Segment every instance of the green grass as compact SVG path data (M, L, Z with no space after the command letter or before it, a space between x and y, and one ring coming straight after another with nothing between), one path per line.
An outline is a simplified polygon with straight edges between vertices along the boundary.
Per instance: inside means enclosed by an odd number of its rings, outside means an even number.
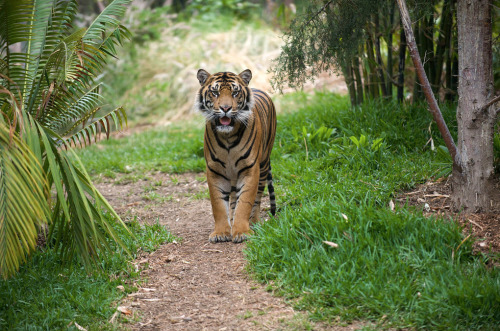
M138 179L135 174L142 174L148 171L159 171L173 173L179 173L189 171L204 171L205 167L203 156L203 132L202 125L197 122L188 122L183 126L178 125L151 129L147 131L117 139L111 139L89 147L78 152L88 172L93 175L120 172L133 174L127 179L133 181Z
M345 99L319 93L304 109L279 117L277 143L272 160L279 210L278 217L255 227L255 235L247 245L246 254L252 272L260 281L272 282L285 296L298 298L298 308L310 310L315 318L328 320L340 316L344 320L368 319L386 326L444 329L497 328L500 324L500 275L498 269L489 270L482 264L482 256L472 256L470 239L461 244L464 238L458 225L449 220L426 218L417 209L399 208L393 213L387 205L397 191L408 189L443 170L437 156L426 143L430 137L428 128L431 118L424 107L401 107L393 103L365 103L362 108L350 110ZM436 145L442 143L436 130L430 127ZM445 108L445 115L452 124L453 109ZM333 248L323 244L325 240L337 243L339 247Z
M22 266L16 276L8 280L0 281L0 329L9 330L58 330L65 329L76 330L75 322L89 330L98 330L115 329L116 327L108 322L115 311L119 300L125 295L134 291L134 282L139 281L139 271L135 270L125 252L117 248L114 254L101 257L100 269L91 275L87 274L84 268L75 261L70 264L62 265L57 253L52 249L48 249L35 253L28 263ZM139 225L138 221L128 222L128 228L135 234L135 239L121 232L121 237L130 251L135 255L139 250L149 252L156 250L161 243L168 242L176 239L164 227L158 224L148 225ZM124 292L117 289L118 284L124 286ZM128 322L125 318L121 322Z

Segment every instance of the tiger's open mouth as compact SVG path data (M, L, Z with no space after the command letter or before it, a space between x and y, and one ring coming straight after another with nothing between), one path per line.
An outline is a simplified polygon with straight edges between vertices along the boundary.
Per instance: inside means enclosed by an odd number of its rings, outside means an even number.
M216 121L217 126L234 126L234 119L230 118L226 116L219 118Z

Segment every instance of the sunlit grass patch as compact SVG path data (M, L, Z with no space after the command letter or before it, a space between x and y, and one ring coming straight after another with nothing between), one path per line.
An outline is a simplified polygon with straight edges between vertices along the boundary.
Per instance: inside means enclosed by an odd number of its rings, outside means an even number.
M87 170L92 174L107 173L111 171L131 174L120 178L118 182L124 184L130 181L135 183L144 172L155 171L177 173L189 171L203 172L205 168L203 156L203 130L199 122L187 122L184 127L178 124L165 127L160 127L123 137L119 139L111 139L79 151L80 156Z

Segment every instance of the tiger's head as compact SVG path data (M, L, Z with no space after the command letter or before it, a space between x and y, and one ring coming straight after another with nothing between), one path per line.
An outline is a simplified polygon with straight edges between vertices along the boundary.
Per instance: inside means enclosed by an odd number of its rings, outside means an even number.
M254 103L253 95L248 85L252 77L251 71L247 69L242 72L238 75L230 72L221 72L211 75L207 71L200 69L197 74L201 87L196 98L195 105L195 109L199 110L205 117L207 122L211 122L219 132L229 133L233 130L235 125L247 125L249 119L252 114L252 110Z

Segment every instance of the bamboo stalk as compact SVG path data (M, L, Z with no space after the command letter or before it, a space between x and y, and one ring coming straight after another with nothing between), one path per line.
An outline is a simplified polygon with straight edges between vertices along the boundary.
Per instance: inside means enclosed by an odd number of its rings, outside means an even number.
M406 51L406 38L405 36L404 29L401 29L400 33L399 64L398 82L397 93L397 98L400 103L404 100L404 73L405 69Z

